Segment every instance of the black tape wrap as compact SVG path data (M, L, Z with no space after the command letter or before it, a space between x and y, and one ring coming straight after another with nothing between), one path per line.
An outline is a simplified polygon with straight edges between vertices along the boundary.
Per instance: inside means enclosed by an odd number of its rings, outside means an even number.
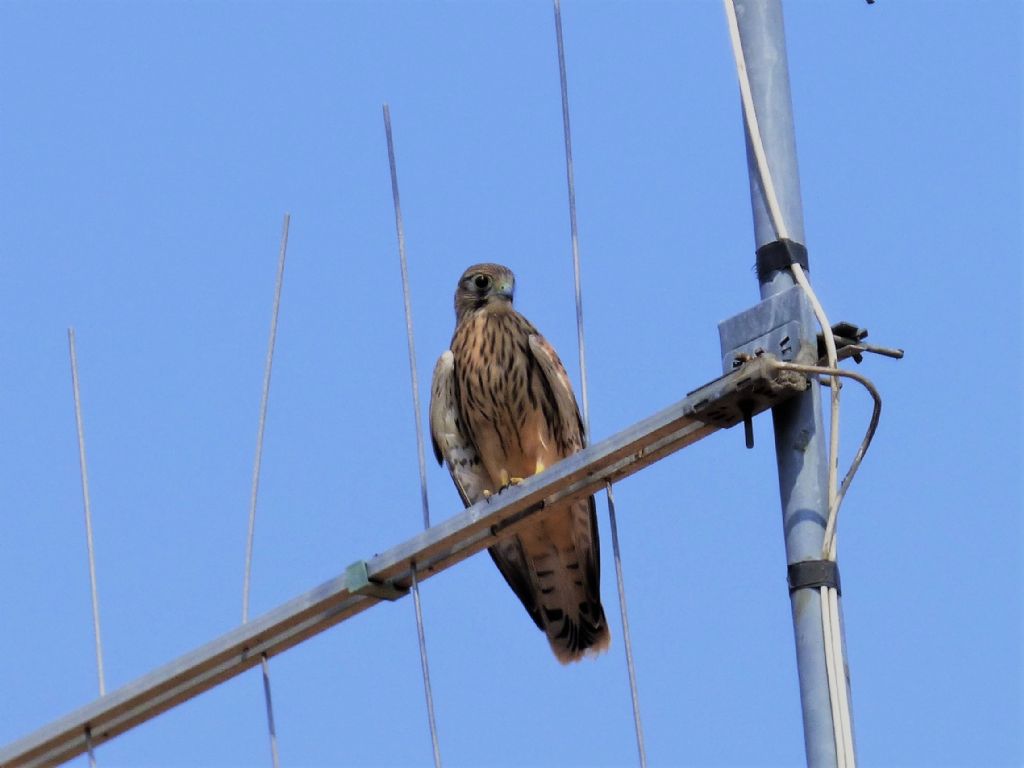
M759 280L764 283L774 271L788 270L793 263L799 264L805 271L809 269L808 262L808 253L805 246L787 238L783 238L764 245L756 251L756 268Z
M805 588L834 587L841 596L841 586L838 566L835 561L827 560L810 560L789 564L787 570L787 578L790 593Z

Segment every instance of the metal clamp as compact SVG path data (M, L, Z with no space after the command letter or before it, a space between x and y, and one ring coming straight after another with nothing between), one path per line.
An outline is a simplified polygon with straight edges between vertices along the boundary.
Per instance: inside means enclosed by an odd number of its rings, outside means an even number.
M881 347L862 342L868 335L868 330L848 322L842 321L833 325L832 329L837 351L837 361L852 357L858 365L863 359L862 352L868 352L896 359L902 359L904 355L903 349ZM827 364L827 356L824 336L820 331L817 335L817 348L819 360L819 364Z
M408 594L408 588L399 587L389 582L378 582L369 579L366 561L359 560L347 567L345 573L346 587L349 593L363 595L385 600L394 601Z

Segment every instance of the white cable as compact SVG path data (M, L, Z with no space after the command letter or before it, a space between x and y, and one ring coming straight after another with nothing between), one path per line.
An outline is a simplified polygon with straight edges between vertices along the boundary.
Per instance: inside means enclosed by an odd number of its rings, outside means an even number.
M830 679L830 704L839 706L844 728L845 747L841 764L846 764L851 768L855 765L852 734L852 716L850 712L845 663L841 636L837 589L822 587L821 592L823 633L826 644L825 648L827 669ZM871 443L880 419L882 401L877 389L867 377L852 371L775 361L775 365L780 368L815 375L850 378L863 385L873 399L873 411L863 439L839 488L834 509L839 507ZM839 696L837 701L832 695L832 686L842 690L843 695ZM833 559L835 554L835 542L833 539L832 549Z
M852 729L852 714L850 708L850 703L839 608L839 596L837 587L829 587L825 590L827 601L827 610L823 610L823 614L828 614L833 631L826 636L826 641L831 640L833 661L833 673L836 679L838 694L838 700L843 728L844 746L842 753L844 757L842 765L855 768L856 760L854 749Z
M735 9L734 0L724 0L730 31L731 42L738 75L744 113L770 217L778 240L789 239L789 235L775 189L761 135L744 57ZM828 534L834 530L833 505L836 497L839 427L838 417L839 397L839 380L832 376L831 384L832 392L829 459L828 464L828 498L829 520L826 526L825 557L833 547ZM830 367L836 369L838 360L834 337L827 317L801 266L793 263L792 270L794 278L806 295L823 333Z
M838 376L832 375L830 379L831 402L830 411L830 440L828 462L828 515L823 541L822 559L835 559L835 523L838 506L839 415L840 382ZM792 270L794 277L808 298L816 318L822 329L825 342L828 364L831 369L838 369L838 358L834 335L827 317L801 266L793 263Z
M869 447L879 423L882 403L880 395L871 380L857 372L836 368L831 368L814 365L805 365L780 361L775 360L772 364L779 368L814 375L823 375L850 378L861 384L868 392L874 401L872 416L864 437L839 488L837 496L837 504L841 505L847 491Z
M830 707L833 717L833 729L836 740L836 755L838 768L847 768L847 750L842 742L843 736L843 730L841 724L840 683L838 678L837 661L832 640L835 634L830 607L829 593L830 588L822 586L820 590L822 630L823 636Z
M840 768L851 768L855 765L842 644L839 635L838 601L828 594L830 590L821 588L822 625L837 762ZM747 129L758 168L766 203L778 240L788 239L788 233L776 193L761 136L742 47L734 0L723 0L738 77ZM838 471L839 411L839 378L833 374L830 378L831 397L830 442L828 462L828 516L823 543L823 559L835 559L835 518L838 508L837 475ZM823 334L830 368L835 369L838 362L834 336L824 311L800 266L792 264L793 277L807 296Z

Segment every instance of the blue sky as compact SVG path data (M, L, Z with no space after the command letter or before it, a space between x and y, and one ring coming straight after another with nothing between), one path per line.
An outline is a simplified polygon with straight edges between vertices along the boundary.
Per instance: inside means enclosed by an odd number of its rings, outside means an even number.
M239 622L249 486L281 218L293 214L266 438L254 560L252 610L257 615L418 532L421 518L398 263L380 104L391 103L403 199L422 390L453 329L452 288L467 264L498 260L518 273L517 305L559 349L578 384L559 92L550 3L6 3L0 4L0 437L0 743L6 743L95 698L96 680L66 331L76 326L109 688L115 688L230 629ZM811 278L831 316L869 327L873 342L907 348L906 360L868 359L862 367L886 398L880 431L842 512L840 550L858 752L864 765L1017 765L1023 761L1022 570L1022 8L1018 2L842 2L787 2L785 9ZM758 300L738 90L720 2L566 2L563 8L576 162L593 437L601 440L719 375L717 323ZM620 484L616 499L648 752L652 765L797 765L804 757L770 420L760 418L753 452L736 431L716 435ZM632 765L635 752L604 502L604 600L613 624L613 649L599 660L562 669L485 555L424 583L422 600L445 765ZM283 765L428 765L430 757L411 600L380 606L271 661ZM98 749L100 766L268 765L260 676L252 671ZM869 416L866 397L845 388L843 465ZM435 521L460 508L446 472L431 463L427 482ZM737 579L715 578L724 559Z

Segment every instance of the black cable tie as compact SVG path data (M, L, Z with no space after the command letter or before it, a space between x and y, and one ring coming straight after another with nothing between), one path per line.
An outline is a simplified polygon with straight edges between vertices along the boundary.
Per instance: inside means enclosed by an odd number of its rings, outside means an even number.
M835 561L827 560L810 560L789 564L787 570L787 578L790 593L800 589L826 587L835 588L841 596L841 587L838 566Z
M773 272L788 269L794 263L798 264L805 270L809 269L807 248L803 245L786 237L763 245L756 252L756 268L759 281L765 282Z

